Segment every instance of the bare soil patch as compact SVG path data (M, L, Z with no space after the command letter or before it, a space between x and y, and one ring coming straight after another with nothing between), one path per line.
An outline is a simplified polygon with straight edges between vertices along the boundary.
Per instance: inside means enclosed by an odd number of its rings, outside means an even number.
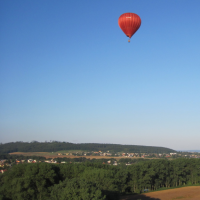
M200 200L200 186L190 186L188 187L179 188L160 191L145 193L146 194L136 195L124 196L119 200Z

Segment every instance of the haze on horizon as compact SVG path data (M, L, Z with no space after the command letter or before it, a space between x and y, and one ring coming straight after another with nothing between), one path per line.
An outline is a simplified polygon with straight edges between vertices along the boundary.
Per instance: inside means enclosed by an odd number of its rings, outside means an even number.
M137 0L119 1L80 1L73 2L61 0L56 2L52 0L46 1L19 1L0 1L0 20L1 24L0 39L0 142L30 141L35 140L40 142L53 140L77 143L103 143L126 144L167 147L177 150L199 150L200 132L200 41L199 11L200 1L196 0L191 1L187 0L175 1L163 0L141 1ZM141 17L142 23L140 28L128 44L127 38L118 26L118 17L125 12L132 12L137 14Z

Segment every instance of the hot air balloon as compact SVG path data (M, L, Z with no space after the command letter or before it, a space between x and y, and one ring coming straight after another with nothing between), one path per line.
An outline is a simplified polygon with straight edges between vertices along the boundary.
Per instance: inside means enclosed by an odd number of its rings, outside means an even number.
M125 13L121 15L118 20L119 27L120 27L127 37L129 37L128 43L129 41L130 43L130 39L133 35L139 28L141 24L141 20L139 16L137 14L133 13Z

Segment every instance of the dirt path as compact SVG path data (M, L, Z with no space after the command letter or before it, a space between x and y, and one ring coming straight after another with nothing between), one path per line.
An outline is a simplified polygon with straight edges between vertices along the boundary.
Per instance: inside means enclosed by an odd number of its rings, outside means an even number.
M151 192L144 194L138 195L124 196L119 200L180 200L200 200L200 186L189 186L191 187L187 187L172 189L162 191L152 192Z

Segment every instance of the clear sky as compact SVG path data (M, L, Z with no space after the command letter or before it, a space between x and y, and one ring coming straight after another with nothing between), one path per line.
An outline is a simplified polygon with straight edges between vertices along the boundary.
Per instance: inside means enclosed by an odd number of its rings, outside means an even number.
M161 146L179 150L200 149L200 31L200 0L194 0L141 0L84 0L71 1L61 0L36 0L32 1L20 0L0 0L0 142L30 141L35 140L40 142L53 140L77 143L107 143ZM118 17L125 12L132 12L137 14L141 17L142 23L140 28L128 43L128 39L118 26Z

